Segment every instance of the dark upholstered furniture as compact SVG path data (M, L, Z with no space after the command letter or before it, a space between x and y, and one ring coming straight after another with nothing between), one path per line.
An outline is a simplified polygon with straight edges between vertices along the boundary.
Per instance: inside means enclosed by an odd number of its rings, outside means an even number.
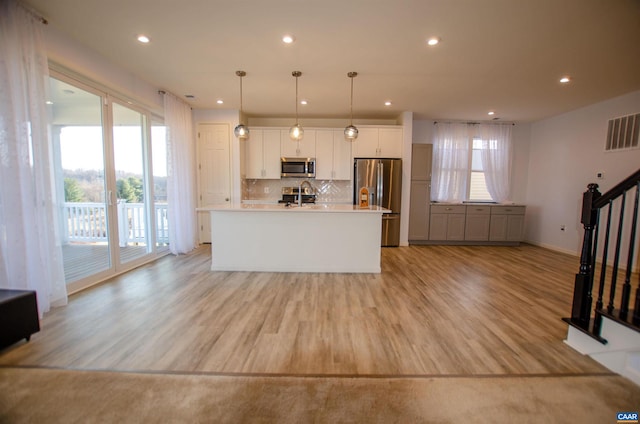
M24 338L29 341L32 334L40 331L36 295L36 291L0 289L0 350Z

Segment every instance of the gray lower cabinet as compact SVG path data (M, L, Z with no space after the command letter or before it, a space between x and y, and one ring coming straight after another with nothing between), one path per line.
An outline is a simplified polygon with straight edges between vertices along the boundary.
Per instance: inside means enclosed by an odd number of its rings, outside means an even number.
M422 181L418 180L411 182L410 201L409 228L409 240L429 240L429 235L430 198L430 186L431 182L427 180Z
M459 241L464 240L465 236L465 219L466 207L463 205L432 205L431 210L429 230L429 240L436 240Z
M491 206L491 216L489 241L500 241L517 242L522 241L524 229L524 224L525 206Z
M524 219L526 206L518 206L471 204L460 205L452 204L432 204L430 209L429 232L428 244L434 244L434 242L455 242L453 244L484 244L516 244L523 240L524 232Z
M483 206L467 205L466 209L465 240L476 241L489 241L491 210L490 206Z

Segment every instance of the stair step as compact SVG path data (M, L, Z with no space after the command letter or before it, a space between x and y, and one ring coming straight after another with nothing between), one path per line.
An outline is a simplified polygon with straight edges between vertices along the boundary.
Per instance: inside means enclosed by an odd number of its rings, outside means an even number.
M595 320L591 319L589 324L589 328L587 329L584 328L577 323L573 322L571 318L562 318L562 320L574 328L575 328L604 345L605 345L609 342L601 336L595 334L593 329Z
M596 314L606 317L635 331L640 332L640 319L633 320L634 314L634 310L629 310L626 317L620 317L620 309L614 309L610 314L607 309L596 309Z

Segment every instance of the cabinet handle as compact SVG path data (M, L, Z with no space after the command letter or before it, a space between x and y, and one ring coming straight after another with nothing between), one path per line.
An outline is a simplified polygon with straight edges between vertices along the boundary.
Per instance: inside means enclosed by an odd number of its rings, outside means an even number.
M449 207L448 207L444 210L450 211L453 209Z
M507 212L511 212L513 210L509 208L508 208L504 210Z
M483 211L483 209L481 208L477 208L474 210L481 212L479 211Z

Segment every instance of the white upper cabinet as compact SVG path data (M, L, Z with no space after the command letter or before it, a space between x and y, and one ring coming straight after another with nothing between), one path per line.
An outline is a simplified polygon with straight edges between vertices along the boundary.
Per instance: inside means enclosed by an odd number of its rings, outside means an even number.
M281 130L280 152L282 157L303 158L311 158L316 157L316 130L310 129L312 130L305 129L303 139L300 141L293 141L289 136L289 129L285 130Z
M398 158L402 158L403 142L403 130L400 128L379 128L379 150L381 157Z
M358 138L354 141L353 152L353 157L365 157L398 158L402 158L403 134L402 128L384 128L359 128L359 133Z
M280 129L257 129L251 128L250 137L243 142L246 143L245 150L245 177L249 179L280 179Z
M346 141L342 130L325 129L316 131L316 179L333 180L350 180L352 159L351 152L352 142Z

